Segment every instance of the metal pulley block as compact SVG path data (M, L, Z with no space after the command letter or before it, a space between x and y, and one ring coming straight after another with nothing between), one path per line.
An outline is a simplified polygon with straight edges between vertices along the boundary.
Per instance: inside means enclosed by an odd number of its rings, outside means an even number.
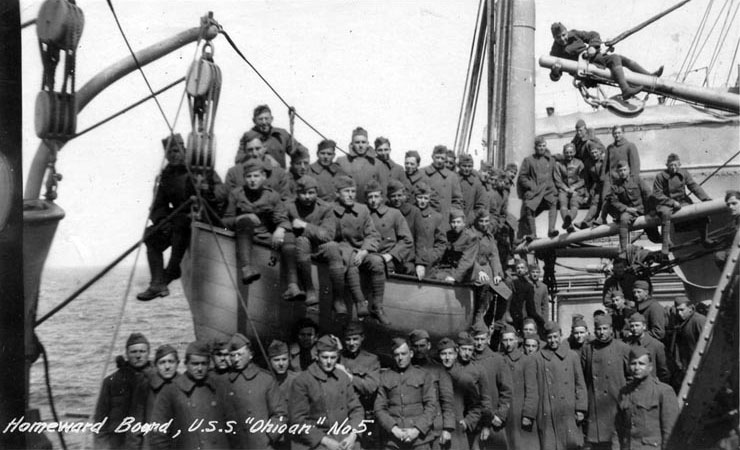
M187 94L193 97L212 97L214 89L220 90L221 82L221 70L213 61L213 48L211 43L204 44L202 56L198 60L193 62L190 67L186 77L186 90Z
M37 96L35 106L35 130L38 137L42 139L61 139L65 140L71 138L76 133L76 103L75 96L72 94L44 91L40 91Z
M215 136L209 133L199 132L191 132L188 136L186 148L186 155L185 162L194 172L203 172L214 169L215 163Z
M36 26L38 38L41 43L49 45L65 51L73 51L76 49L84 27L84 15L81 9L76 5L67 0L46 0L40 8L37 18Z

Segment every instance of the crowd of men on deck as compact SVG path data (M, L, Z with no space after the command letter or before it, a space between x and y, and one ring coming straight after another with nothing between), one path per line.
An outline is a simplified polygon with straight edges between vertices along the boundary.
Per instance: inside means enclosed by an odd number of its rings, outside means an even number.
M507 211L509 190L514 185L515 165L503 171L483 165L477 172L469 155L460 155L455 172L454 155L441 145L433 149L433 165L419 169L419 153L407 151L403 167L390 160L390 140L380 137L371 148L364 128L352 131L351 154L334 162L336 143L324 140L317 146L317 161L311 164L308 152L282 129L272 128L269 107L255 108L254 128L242 136L235 163L222 184L215 175L191 182L193 175L183 163L183 141L176 135L164 140L167 160L150 218L154 224L146 239L153 282L140 300L166 295L167 283L179 277L179 262L189 239L189 212L176 211L196 190L211 206L211 219L235 230L243 284L260 278L251 257L253 242L266 242L281 252L288 283L283 299L318 303L310 274L312 259L328 263L334 295L334 320L345 324L342 339L323 333L308 318L297 322L290 344L273 340L263 356L247 337L237 333L229 340L190 343L185 352L184 373L178 373L179 355L174 346L160 345L151 364L147 338L132 333L117 372L104 380L95 420L109 419L97 439L99 448L349 448L551 449L664 446L678 412L674 390L679 388L705 320L685 297L678 297L668 310L652 298L651 280L635 277L625 259L617 259L603 289L604 309L595 312L591 331L582 315L574 315L569 337L564 340L559 324L550 320L550 298L537 265L518 258L507 271L517 227ZM662 200L664 226L672 213L688 202L687 187L704 201L707 197L672 154L651 191L630 186L645 186L629 168L639 168L639 154L618 126L613 129L614 143L605 148L579 120L573 142L565 145L562 157L551 156L544 141L537 139L534 154L523 161L516 185L523 204L524 240L536 238L532 217L540 210L549 209L551 237L556 234L554 215L559 201L564 229L571 232L578 207L590 206L583 228L603 220L605 209L626 226L644 211L643 193ZM452 283L470 281L477 285L473 327L432 343L428 330L414 330L409 336L394 338L385 351L393 360L382 370L378 356L364 350L364 324L351 318L372 315L381 325L389 322L382 309L386 273L400 273ZM369 310L359 282L361 271L371 276ZM511 287L511 298L501 300L495 289L501 282ZM122 427L127 416L135 423L160 424L149 428ZM162 251L171 245L170 263L164 269ZM740 198L736 191L726 199L729 207ZM287 154L291 160L287 173L283 168Z

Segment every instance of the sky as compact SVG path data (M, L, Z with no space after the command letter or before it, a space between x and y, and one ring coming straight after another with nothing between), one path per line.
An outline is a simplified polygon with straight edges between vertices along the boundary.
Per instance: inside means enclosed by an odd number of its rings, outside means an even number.
M400 161L405 150L416 149L422 154L422 164L428 163L435 144L453 145L478 5L478 0L360 1L266 1L113 0L122 26L134 49L142 48L199 23L199 18L209 10L247 56L288 102L317 128L345 149L352 129L362 125L373 137L388 136L393 146L392 158ZM128 114L70 142L60 153L56 169L63 175L57 202L68 214L60 224L48 261L49 266L105 265L138 239L144 229L156 176L162 165L160 139L168 134L167 125L151 100ZM287 110L220 36L214 41L215 60L223 72L223 84L216 124L218 173L224 175L232 160L241 134L251 127L251 111L257 104L271 104L276 126L288 128ZM600 31L602 38L613 37L674 4L677 0L636 1L537 0L535 58L548 53L551 44L550 23L560 21L570 28ZM650 71L664 63L668 77L679 69L706 7L705 1L696 0L620 44L616 50L642 63ZM77 54L77 89L97 72L127 55L127 50L105 1L76 1L85 13L85 27ZM28 169L39 142L34 132L33 105L40 85L41 69L35 27L23 29L24 171ZM103 92L78 116L78 131L148 95L142 76L136 71ZM558 83L550 82L545 69L537 68L535 116L543 116L548 105L562 113L589 110L565 77ZM143 69L155 90L184 75L196 53L192 44ZM186 134L190 127L186 106L176 115L183 91L181 85L160 96L162 107L177 132ZM730 45L718 57L712 85L724 84L735 45ZM296 138L311 149L322 139L303 125L296 123ZM470 152L481 160L482 120L476 120ZM34 18L42 2L21 0L22 22ZM727 39L737 43L737 26ZM714 44L710 40L703 54L710 55ZM485 118L485 108L480 106L478 117ZM738 76L735 68L730 83Z

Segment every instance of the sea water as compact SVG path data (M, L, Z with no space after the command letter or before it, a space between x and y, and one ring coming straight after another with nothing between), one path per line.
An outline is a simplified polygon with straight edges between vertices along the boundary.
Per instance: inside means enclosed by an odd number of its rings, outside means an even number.
M137 301L135 295L147 288L149 278L148 271L146 265L137 267L123 311L124 296L133 267L118 267L114 269L71 303L37 328L36 333L48 356L50 382L59 421L91 421L102 379L104 366L108 356L108 375L116 370L115 356L123 354L126 340L131 332L141 332L150 340L152 358L158 346L167 343L177 348L182 361L187 344L195 339L188 304L178 280L170 284L170 296L146 302ZM51 268L44 271L41 285L37 319L43 316L96 274L100 268ZM32 366L29 399L29 407L40 409L41 420L53 421L46 388L43 361L41 356ZM71 433L64 436L69 449L82 449L84 435ZM62 448L56 433L47 433L55 448ZM120 326L115 342L111 341L120 317ZM86 443L91 448L91 436Z

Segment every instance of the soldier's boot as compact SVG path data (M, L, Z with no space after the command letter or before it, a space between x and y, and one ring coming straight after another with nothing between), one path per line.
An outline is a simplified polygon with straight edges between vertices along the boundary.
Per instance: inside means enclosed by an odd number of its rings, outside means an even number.
M358 317L364 317L368 314L365 297L361 287L361 280L358 266L350 265L347 270L346 275L346 282L350 292L350 297L344 299L351 318L351 309L356 306L357 309Z
M372 288L372 297L371 314L382 324L386 326L392 325L390 321L383 310L383 302L385 283L385 273L381 271L379 272L373 272L371 280Z
M281 249L282 263L285 267L288 286L286 290L282 295L283 300L302 302L306 300L306 293L298 286L297 266L295 256L295 246L286 240Z
M169 295L169 291L165 282L165 275L163 257L163 253L152 249L147 249L147 256L151 277L150 285L146 290L136 295L139 301L149 301L159 297L165 297Z
M484 322L484 318L489 309L492 298L492 293L490 289L484 286L478 295L476 307L472 323L475 324L479 322Z
M318 296L312 280L312 267L310 261L299 261L297 264L297 273L300 286L302 286L305 291L305 302L306 306L312 306L319 303Z
M553 238L558 236L559 232L555 229L557 216L557 212L556 205L554 204L549 207L548 212L548 237Z
M627 100L632 97L638 93L642 90L642 86L630 86L626 80L624 73L623 67L620 65L614 65L610 67L610 71L615 81L616 81L622 92L622 96L623 100Z
M250 232L242 231L237 231L236 235L237 245L237 259L240 265L241 279L243 284L247 285L259 279L262 275L251 265L252 241L252 237Z

